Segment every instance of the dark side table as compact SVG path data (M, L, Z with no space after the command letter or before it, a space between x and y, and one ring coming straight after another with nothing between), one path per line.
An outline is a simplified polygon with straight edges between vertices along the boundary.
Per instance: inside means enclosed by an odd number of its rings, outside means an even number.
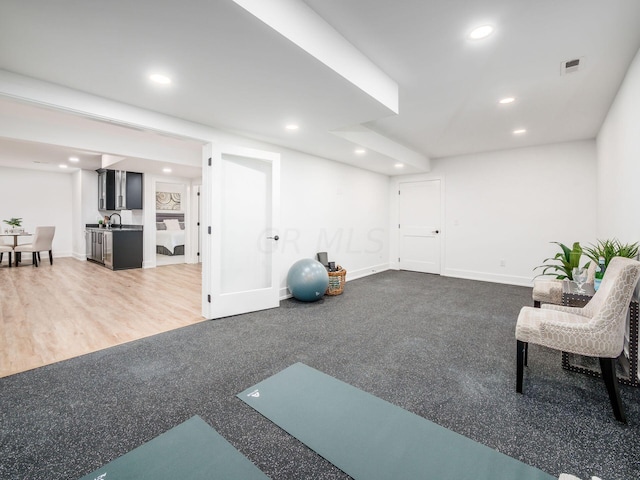
M638 364L639 314L640 310L638 300L634 298L630 301L628 324L628 339L625 339L625 348L618 358L619 367L617 375L620 383L635 387L640 387L640 382L638 378ZM562 367L568 370L601 378L601 372L598 366L597 359L566 352L562 352ZM576 284L571 281L563 281L562 305L573 307L583 307L595 293L593 285L589 284L582 285L586 293L578 293Z

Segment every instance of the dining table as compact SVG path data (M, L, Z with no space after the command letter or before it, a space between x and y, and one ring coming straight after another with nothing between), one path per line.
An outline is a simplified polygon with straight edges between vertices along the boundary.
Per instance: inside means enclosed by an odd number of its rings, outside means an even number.
M13 247L14 249L17 245L18 237L27 236L32 236L32 234L30 233L25 232L15 233L8 233L4 232L6 233L0 233L0 237L13 237Z

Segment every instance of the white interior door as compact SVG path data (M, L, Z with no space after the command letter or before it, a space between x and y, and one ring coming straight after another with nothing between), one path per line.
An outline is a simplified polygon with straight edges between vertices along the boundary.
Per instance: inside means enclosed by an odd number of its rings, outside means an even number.
M399 268L403 270L440 274L441 242L441 198L440 194L441 190L440 180L430 180L415 182L400 182L399 190Z
M214 146L205 147L203 207L204 222L203 261L203 312L206 318L217 318L270 308L279 306L279 274L277 250L279 214L279 154L238 147Z

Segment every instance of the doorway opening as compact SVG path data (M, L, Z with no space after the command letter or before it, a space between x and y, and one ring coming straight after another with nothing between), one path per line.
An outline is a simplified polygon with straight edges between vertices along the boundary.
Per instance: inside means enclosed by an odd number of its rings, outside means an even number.
M187 234L187 213L189 209L190 198L188 194L189 186L185 183L155 182L155 203L156 267L186 263L186 251L189 238Z

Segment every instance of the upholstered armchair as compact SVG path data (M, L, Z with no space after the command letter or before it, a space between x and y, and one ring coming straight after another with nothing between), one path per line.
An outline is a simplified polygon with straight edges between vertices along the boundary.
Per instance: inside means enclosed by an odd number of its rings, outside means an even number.
M543 303L548 303L560 305L562 302L562 295L563 289L562 282L565 281L552 278L542 278L534 281L534 284L532 296L534 303L534 307L539 307ZM588 268L587 283L594 284L595 278L595 274L597 266L595 262L591 261Z
M602 374L616 419L622 422L626 422L624 411L619 394L618 383L615 370L616 360L623 350L628 307L636 285L640 276L640 261L615 256L610 262L599 289L588 303L582 308L545 304L540 308L523 307L520 312L516 327L517 353L517 371L516 392L523 393L523 371L527 361L528 344L532 343L563 351L581 355L599 358Z
M55 232L55 226L40 226L35 229L32 243L28 244L17 245L14 249L16 256L16 266L18 266L21 252L32 252L33 263L37 268L40 258L40 252L48 251L51 265L53 264L52 249L52 243Z
M8 253L9 267L11 267L12 261L12 259L13 247L8 245L4 245L0 243L0 264L2 261L4 253Z

